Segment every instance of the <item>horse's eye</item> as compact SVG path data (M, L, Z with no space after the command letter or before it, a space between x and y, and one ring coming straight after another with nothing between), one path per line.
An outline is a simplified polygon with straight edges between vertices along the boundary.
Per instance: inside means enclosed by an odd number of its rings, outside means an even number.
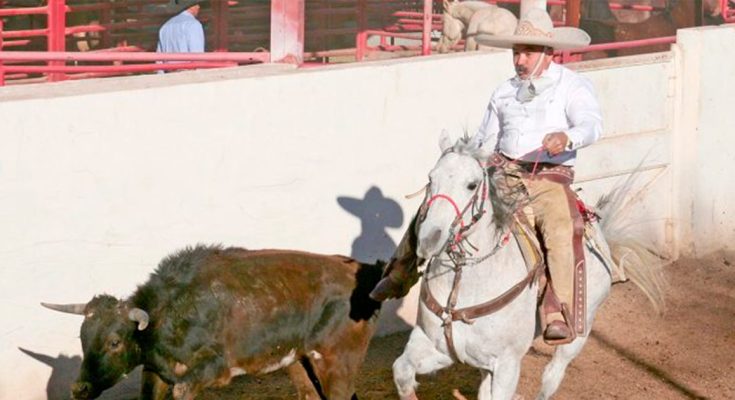
M468 184L467 189L470 190L475 190L477 187L478 186L477 183L473 183L475 182Z

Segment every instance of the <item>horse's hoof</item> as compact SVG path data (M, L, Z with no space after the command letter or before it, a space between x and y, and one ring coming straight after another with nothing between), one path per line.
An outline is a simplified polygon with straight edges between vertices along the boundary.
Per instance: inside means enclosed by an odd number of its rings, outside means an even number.
M461 394L461 392L457 389L453 389L452 393L455 399L460 400L467 400L467 398Z
M406 396L400 396L400 400L419 400L415 392L412 392L412 393Z

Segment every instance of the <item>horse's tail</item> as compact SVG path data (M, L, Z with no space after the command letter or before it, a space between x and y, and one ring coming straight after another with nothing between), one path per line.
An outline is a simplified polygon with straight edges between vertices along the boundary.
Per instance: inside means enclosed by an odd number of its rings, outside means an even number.
M626 181L598 200L596 208L600 216L600 226L605 239L609 247L612 260L625 274L648 298L657 312L663 312L664 304L665 281L663 271L664 261L656 252L654 244L649 235L645 235L641 229L641 224L635 224L630 218L629 212L633 203L639 198L645 188L636 193L631 195L632 188L641 171L636 171L628 177Z

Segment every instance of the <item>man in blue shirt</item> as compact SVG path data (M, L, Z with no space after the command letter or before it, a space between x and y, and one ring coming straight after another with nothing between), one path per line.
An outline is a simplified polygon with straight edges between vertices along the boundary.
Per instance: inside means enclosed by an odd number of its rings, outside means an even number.
M166 21L159 31L159 38L156 52L169 53L204 52L205 42L204 30L202 24L196 18L200 10L200 3L204 0L172 0L172 5L176 11L183 10L173 17Z

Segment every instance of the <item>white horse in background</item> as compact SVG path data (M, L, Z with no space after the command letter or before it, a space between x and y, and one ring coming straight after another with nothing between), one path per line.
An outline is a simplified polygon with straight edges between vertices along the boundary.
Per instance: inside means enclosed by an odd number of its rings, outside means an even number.
M535 279L527 280L530 274L518 245L507 245L508 223L500 223L502 211L492 197L482 200L491 182L484 164L489 155L472 148L467 139L459 139L455 145L443 134L440 144L442 155L429 175L427 197L419 217L417 256L430 260L424 272L417 323L402 354L393 364L394 380L402 400L417 399L415 374L428 374L458 362L480 369L482 379L478 392L478 400L504 400L517 398L516 389L520 374L521 360L541 331L537 317L537 299L538 283ZM548 399L556 392L564 376L566 367L579 354L586 342L596 312L610 292L612 268L621 268L644 292L658 309L663 306L663 279L660 259L647 250L653 247L630 236L630 223L623 218L633 180L629 179L626 183L598 201L600 223L593 225L586 244L585 255L587 262L586 331L570 343L557 346L552 359L545 369L537 399ZM448 311L474 306L497 298L515 286L519 288L518 295L506 305L493 313L472 319L449 317ZM427 290L444 310L441 317L426 304ZM462 262L457 262L456 245L468 250ZM506 217L511 216L515 210L505 210ZM453 286L456 282L460 290L453 294Z
M475 39L476 35L481 33L495 35L513 35L518 22L517 18L509 10L481 1L473 1L443 0L443 22L442 35L437 46L437 52L446 53L464 37L465 41L465 51L477 50L478 46Z

